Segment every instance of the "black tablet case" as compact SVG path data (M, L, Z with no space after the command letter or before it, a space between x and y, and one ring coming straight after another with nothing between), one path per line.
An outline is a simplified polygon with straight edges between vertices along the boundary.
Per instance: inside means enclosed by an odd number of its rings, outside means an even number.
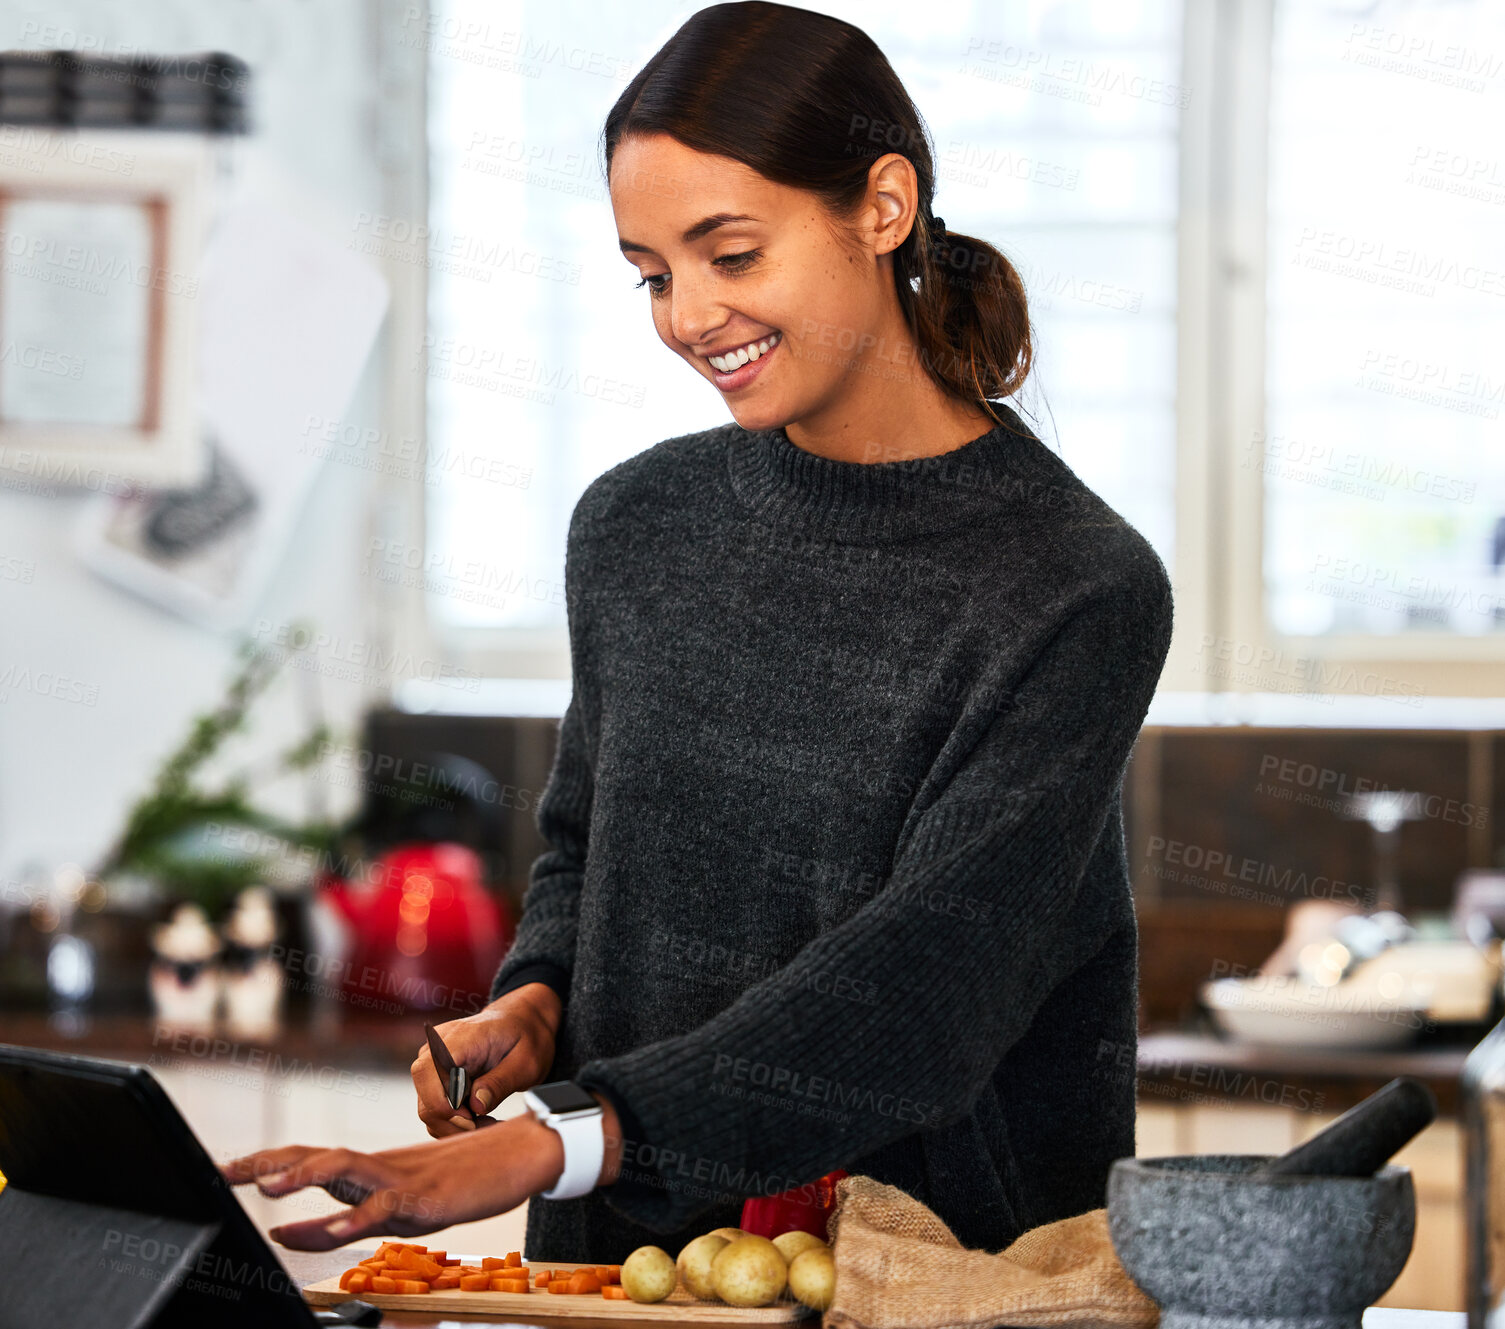
M0 1195L0 1244L12 1273L0 1298L0 1329L54 1329L58 1326L121 1329L215 1326L312 1329L317 1322L292 1281L161 1087L143 1067L0 1045L0 1170L8 1180Z

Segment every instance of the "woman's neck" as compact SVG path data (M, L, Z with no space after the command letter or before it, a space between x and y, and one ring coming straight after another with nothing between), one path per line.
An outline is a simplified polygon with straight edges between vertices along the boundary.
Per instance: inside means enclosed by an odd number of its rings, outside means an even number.
M941 455L959 448L995 427L996 422L978 407L956 399L935 386L926 375L923 384L905 385L907 392L871 392L864 388L860 402L842 401L839 411L833 406L786 423L783 430L791 442L804 451L833 460L878 463Z

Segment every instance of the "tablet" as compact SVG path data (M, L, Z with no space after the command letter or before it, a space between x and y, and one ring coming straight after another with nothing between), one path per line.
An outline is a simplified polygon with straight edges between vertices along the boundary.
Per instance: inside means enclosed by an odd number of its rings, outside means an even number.
M0 1171L8 1182L0 1192L0 1243L9 1270L0 1320L15 1325L214 1326L313 1329L319 1322L206 1151L148 1069L139 1065L0 1044Z

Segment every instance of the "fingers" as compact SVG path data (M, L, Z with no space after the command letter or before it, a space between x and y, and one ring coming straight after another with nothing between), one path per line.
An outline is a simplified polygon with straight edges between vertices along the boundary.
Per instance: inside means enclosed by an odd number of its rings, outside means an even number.
M311 1186L320 1186L335 1198L349 1204L361 1204L376 1190L389 1183L377 1162L368 1155L345 1149L305 1149L300 1147L298 1157L281 1160L281 1166L255 1177L260 1192L271 1198L281 1197Z
M392 1208L391 1192L375 1191L361 1203L343 1212L271 1228L268 1233L275 1241L291 1249L315 1251L328 1250L368 1236L385 1233L390 1229Z
M474 1129L475 1123L468 1109L456 1109L450 1106L447 1095L429 1049L425 1045L410 1068L418 1098L418 1115L432 1137L439 1138Z
M261 1189L263 1183L284 1173L286 1169L300 1163L307 1157L323 1150L306 1146L286 1146L259 1151L233 1160L220 1166L221 1173L232 1186L255 1181Z

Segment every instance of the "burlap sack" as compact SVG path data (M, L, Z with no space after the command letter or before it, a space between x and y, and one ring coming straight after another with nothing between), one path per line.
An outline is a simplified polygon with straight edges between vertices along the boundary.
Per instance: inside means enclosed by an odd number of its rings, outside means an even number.
M1159 1323L1159 1309L1133 1283L1118 1261L1108 1233L1105 1208L1035 1228L997 1254L963 1248L951 1231L928 1207L898 1189L865 1176L850 1176L837 1183L837 1208L830 1221L836 1270L835 1300L823 1317L822 1329L949 1329L953 1326L1130 1326L1151 1329Z

